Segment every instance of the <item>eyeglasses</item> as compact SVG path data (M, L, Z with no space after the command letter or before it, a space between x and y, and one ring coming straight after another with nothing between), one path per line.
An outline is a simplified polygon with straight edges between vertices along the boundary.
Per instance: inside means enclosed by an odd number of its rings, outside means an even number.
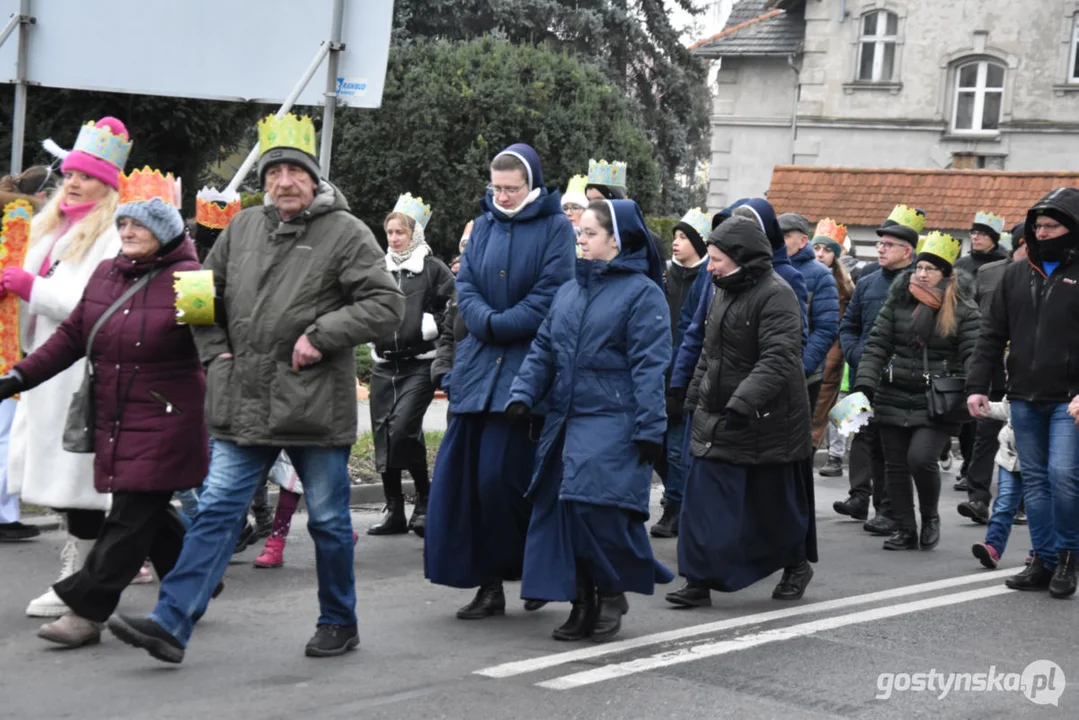
M562 208L564 212L569 212L582 211L585 209L581 206L576 204L568 203L564 205L563 204Z
M889 251L894 248L899 247L903 244L895 242L887 241L880 241L876 243L876 249L881 250Z
M1054 222L1046 222L1044 223L1036 223L1033 225L1035 233L1040 231L1053 232L1064 226L1062 224Z
M524 185L513 187L505 187L492 185L488 185L488 189L495 195L501 195L512 196L521 192L525 187Z
M915 274L942 274L942 270L934 265L928 264L918 264L915 268Z

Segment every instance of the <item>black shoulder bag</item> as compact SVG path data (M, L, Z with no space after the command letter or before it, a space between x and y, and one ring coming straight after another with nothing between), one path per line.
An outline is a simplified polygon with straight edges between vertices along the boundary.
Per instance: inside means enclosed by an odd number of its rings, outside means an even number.
M944 424L963 424L972 420L967 408L965 387L966 381L962 375L931 375L929 369L927 347L923 347L923 375L927 383L926 394L928 416L931 421Z

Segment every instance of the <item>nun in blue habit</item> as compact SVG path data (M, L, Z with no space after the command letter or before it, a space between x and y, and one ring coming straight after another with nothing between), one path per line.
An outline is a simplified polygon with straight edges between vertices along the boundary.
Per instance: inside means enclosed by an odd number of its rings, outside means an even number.
M533 147L517 143L500 152L491 162L489 185L456 278L457 310L469 333L457 346L451 371L441 381L449 397L451 418L436 462L429 501L424 557L425 576L433 583L461 588L478 588L473 600L457 612L458 619L478 619L505 614L503 581L520 579L531 505L526 496L544 409L538 406L526 421L511 423L503 412L509 401L510 388L560 286L573 277L575 231L562 210L559 191L545 189L540 161ZM544 603L536 601L525 607L533 610Z
M568 620L552 632L556 640L609 639L617 635L628 608L625 592L653 594L655 582L669 583L674 575L654 558L646 529L653 465L660 458L666 426L664 379L670 356L669 312L663 290L663 264L637 204L627 199L592 202L581 218L576 280L561 287L510 392L507 416L525 421L543 404L547 409L529 495L535 504L526 542L522 597L574 603Z

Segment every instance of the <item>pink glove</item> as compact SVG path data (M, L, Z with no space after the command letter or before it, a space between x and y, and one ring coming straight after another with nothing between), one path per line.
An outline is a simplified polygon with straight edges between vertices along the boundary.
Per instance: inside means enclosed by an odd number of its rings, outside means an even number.
M2 278L2 286L5 291L14 293L24 301L29 302L35 277L21 268L8 268L3 271Z

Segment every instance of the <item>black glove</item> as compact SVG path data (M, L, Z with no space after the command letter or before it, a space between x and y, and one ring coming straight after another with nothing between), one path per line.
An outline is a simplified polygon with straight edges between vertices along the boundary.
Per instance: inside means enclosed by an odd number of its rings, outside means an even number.
M684 388L678 388L672 387L667 390L666 397L666 411L669 424L676 421L680 422L684 413L684 408L686 396L686 392Z
M638 463L641 465L649 464L653 466L661 460L663 450L662 445L648 441L640 440L635 441L638 451Z
M725 429L730 430L740 430L748 428L749 425L748 418L743 414L731 409L727 409L725 417Z
M24 384L18 377L12 374L8 374L0 378L0 400L5 400L10 398L17 394L24 389Z
M505 414L508 420L512 423L517 423L529 419L531 414L531 410L524 402L516 401L509 404L505 410Z
M432 380L433 384L436 389L442 389L442 382L445 376L445 372L434 376L433 376Z

